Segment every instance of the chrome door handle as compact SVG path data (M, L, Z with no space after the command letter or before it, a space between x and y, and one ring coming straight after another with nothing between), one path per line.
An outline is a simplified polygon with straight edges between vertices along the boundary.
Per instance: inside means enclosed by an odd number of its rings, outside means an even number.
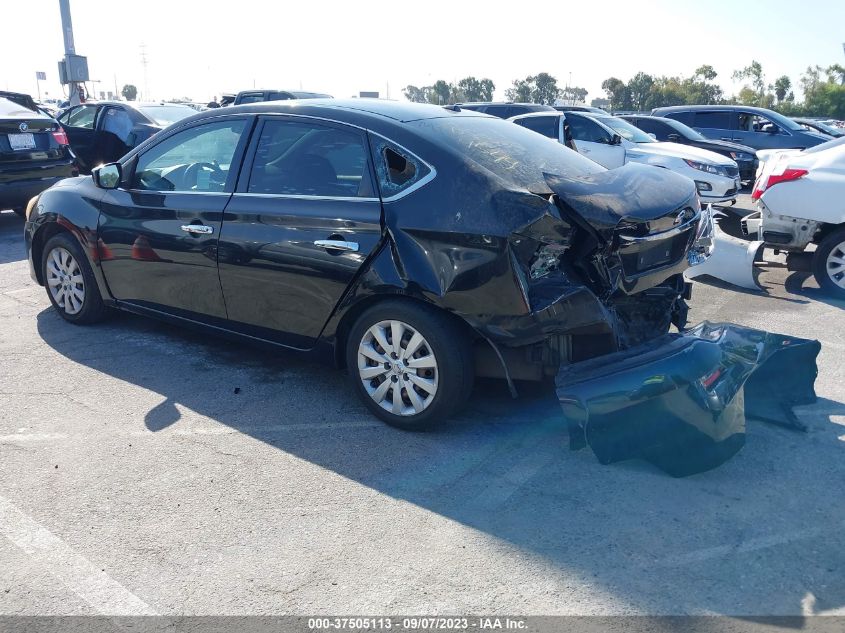
M180 230L193 234L212 234L214 230L212 226L203 225L195 224L190 224L188 225L182 225Z
M334 250L356 252L359 250L359 244L355 242L351 242L339 240L317 240L313 243L319 247L328 250Z

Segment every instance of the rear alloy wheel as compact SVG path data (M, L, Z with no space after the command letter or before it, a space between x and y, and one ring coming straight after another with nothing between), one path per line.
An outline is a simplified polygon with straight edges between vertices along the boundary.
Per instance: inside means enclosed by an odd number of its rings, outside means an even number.
M833 232L823 239L816 250L813 260L813 267L814 275L821 288L835 297L845 299L845 228Z
M50 239L45 246L42 261L43 279L52 305L65 320L79 324L87 324L99 321L106 315L107 309L103 302L90 266L77 241L68 234L62 233Z
M420 430L445 419L467 400L472 388L473 368L466 337L452 318L426 305L393 300L389 300L365 312L353 328L347 341L347 366L356 389L369 409L388 424L410 430Z

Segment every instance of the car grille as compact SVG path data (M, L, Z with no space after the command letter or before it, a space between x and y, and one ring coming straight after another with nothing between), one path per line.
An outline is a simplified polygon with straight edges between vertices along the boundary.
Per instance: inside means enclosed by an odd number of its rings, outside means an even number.
M731 196L736 195L737 191L736 188L732 188L728 190L727 190L725 194L725 196Z

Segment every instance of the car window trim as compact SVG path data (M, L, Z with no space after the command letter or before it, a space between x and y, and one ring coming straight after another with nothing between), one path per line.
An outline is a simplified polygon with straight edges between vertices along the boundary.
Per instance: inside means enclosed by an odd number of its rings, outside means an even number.
M433 165L421 158L415 153L407 149L406 147L383 135L375 132L368 132L371 134L380 138L406 153L414 158L424 165L430 172L413 184L391 196L381 198L383 203L394 202L410 194L431 182L436 177L437 172Z
M264 126L268 121L279 120L294 122L298 120L320 121L338 129L350 128L361 134L367 159L365 172L370 179L371 189L377 190L377 182L368 136L370 132L366 129L356 125L321 117L297 114L277 113L263 113L253 117L256 121L250 142L244 154L241 170L233 192L239 196L255 196L307 200L370 201L380 201L381 197L337 196L328 196L304 194L281 194L248 192L248 187L258 145Z
M233 178L230 172L223 191L181 191L155 190L128 188L120 190L136 194L152 194L173 195L177 194L200 195L224 195L231 196L236 190L236 186L242 170L244 154L255 127L255 121L257 117L240 114L199 120L194 124L181 127L164 137L156 140L156 142L145 147L142 152L131 155L124 164L133 163L129 179L130 183L134 181L139 158L148 151L156 147L161 143L179 133L202 126L229 120L242 120L247 121L233 156L230 171L237 165L237 173L231 187L229 187L229 179Z

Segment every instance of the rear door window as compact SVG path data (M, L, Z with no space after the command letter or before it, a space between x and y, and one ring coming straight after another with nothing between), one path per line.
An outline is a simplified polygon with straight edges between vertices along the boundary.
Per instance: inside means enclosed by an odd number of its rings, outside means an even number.
M539 117L528 117L515 121L521 126L539 133L549 138L557 140L559 137L558 131L559 127L559 116L541 116Z
M700 128L728 130L733 129L732 124L732 112L721 110L719 111L699 111L695 113L695 120L694 127Z
M248 193L332 197L374 197L369 173L365 138L359 131L323 125L310 122L279 120L267 120L264 124L257 144L247 188Z
M676 120L685 124L692 127L696 127L693 118L693 112L689 111L673 111L666 114L666 118L670 118Z

